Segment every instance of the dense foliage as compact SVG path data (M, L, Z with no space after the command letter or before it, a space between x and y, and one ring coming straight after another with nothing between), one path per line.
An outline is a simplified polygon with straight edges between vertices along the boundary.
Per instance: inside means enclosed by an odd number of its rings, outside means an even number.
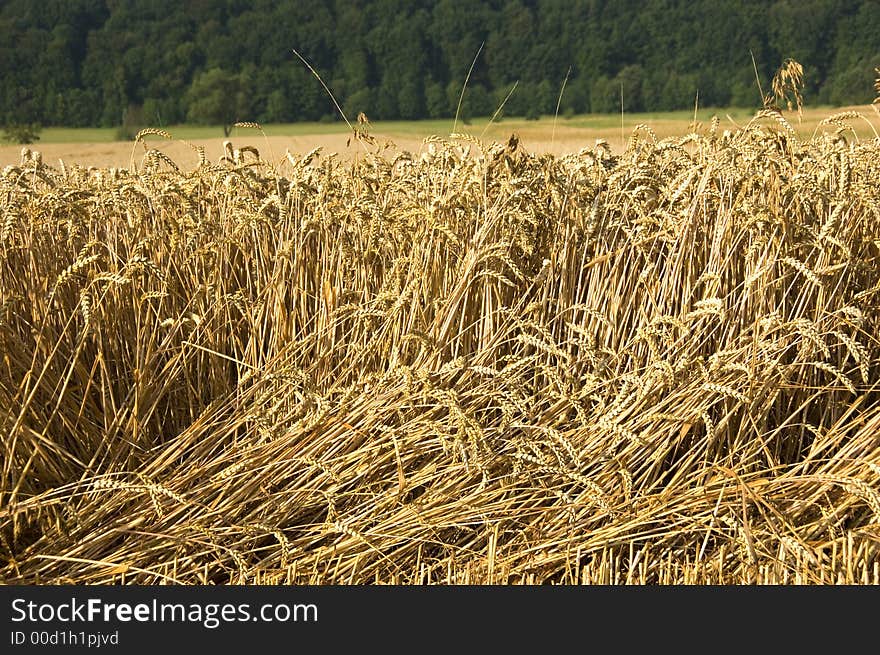
M130 112L157 126L184 121L216 123L220 114L232 112L234 119L266 122L315 120L335 114L331 101L312 75L291 52L296 47L316 68L349 112L365 111L371 118L404 119L453 116L465 76L477 51L483 43L465 98L465 114L490 115L517 81L518 86L504 108L508 116L554 112L560 89L570 67L561 110L572 112L617 112L622 94L626 111L675 109L692 106L698 92L701 105L753 107L760 104L750 51L765 82L784 58L793 57L805 65L807 102L840 104L870 102L872 69L880 63L880 3L861 0L758 1L754 0L574 0L354 0L194 0L186 3L167 0L13 0L0 3L0 121L79 126L121 124Z

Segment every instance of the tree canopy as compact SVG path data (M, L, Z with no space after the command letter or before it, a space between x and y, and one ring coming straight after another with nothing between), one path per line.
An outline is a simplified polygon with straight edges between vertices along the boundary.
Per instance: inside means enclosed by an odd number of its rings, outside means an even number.
M504 109L506 115L533 115L555 111L562 83L568 75L560 112L618 112L622 94L626 111L658 111L692 107L697 93L702 106L759 106L752 55L765 88L779 63L790 56L805 66L805 102L820 104L870 103L875 66L880 66L880 4L874 0L506 0L202 0L0 0L0 122L77 126L118 126L134 108L152 126L188 121L228 124L235 121L284 122L335 117L334 105L313 75L292 52L295 48L319 73L350 117L362 111L374 119L442 118L454 116L462 86L479 49L464 99L463 115L490 115L517 84Z

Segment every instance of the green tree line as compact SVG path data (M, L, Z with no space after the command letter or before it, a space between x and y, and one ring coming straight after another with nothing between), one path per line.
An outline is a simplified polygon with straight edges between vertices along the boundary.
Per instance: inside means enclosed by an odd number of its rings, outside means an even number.
M461 109L464 115L491 115L514 87L503 113L516 116L554 113L564 80L561 113L612 112L620 110L621 95L627 112L668 110L692 107L698 93L701 106L759 106L755 67L765 87L783 58L795 58L805 67L805 101L809 104L870 103L875 65L880 67L880 4L875 0L434 0L186 0L0 0L0 121L71 126L113 126L135 117L144 124L259 122L269 123L338 118L326 91L292 51L296 49L317 71L351 118L362 110L372 119L444 118L454 116L462 86L479 49Z

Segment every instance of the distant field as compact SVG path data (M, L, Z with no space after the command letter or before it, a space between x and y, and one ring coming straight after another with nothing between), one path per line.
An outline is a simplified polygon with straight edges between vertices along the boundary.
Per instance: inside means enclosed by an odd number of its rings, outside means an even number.
M694 120L693 110L637 114L611 114L581 115L569 118L545 116L535 122L510 117L490 124L488 117L474 119L468 124L460 122L455 126L456 133L464 133L489 141L503 141L516 132L526 150L538 153L550 152L558 154L576 151L595 144L595 139L605 139L616 150L621 150L637 125L644 124L652 128L659 138L682 135L688 132ZM143 153L142 149L133 150L131 142L116 142L116 128L50 128L42 130L40 141L30 147L41 151L47 164L57 165L58 160L90 166L126 167L138 162ZM251 144L263 151L263 156L278 162L288 149L292 152L305 152L319 146L336 153L355 152L360 148L348 143L349 129L342 121L334 123L311 122L266 125L262 127L267 138L252 128L235 128L229 138L237 145ZM164 142L159 137L151 142L185 168L197 162L195 151L180 140L203 146L209 159L215 160L223 154L223 129L218 126L173 125L164 127L178 141ZM380 142L387 141L401 149L418 151L425 137L433 135L447 136L453 129L453 120L445 119L418 121L378 121L372 124L371 132ZM880 118L869 105L848 107L817 107L806 109L799 122L796 112L785 112L786 117L802 138L809 138L820 126L820 122L833 114L856 111L865 116L866 120L848 120L859 139L873 137L880 131ZM708 108L697 111L697 130L707 130L713 116L719 117L719 130L735 129L747 123L753 115L753 110L740 108ZM21 145L0 145L0 167L20 162ZM831 123L822 128L832 132L839 127Z

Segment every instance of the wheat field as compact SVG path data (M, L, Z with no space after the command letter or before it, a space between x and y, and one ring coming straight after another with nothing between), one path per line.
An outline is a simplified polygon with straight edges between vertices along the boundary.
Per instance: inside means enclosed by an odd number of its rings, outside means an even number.
M73 164L50 166L31 149L0 175L0 576L9 583L267 584L880 583L880 137L860 138L851 127L868 119L857 111L828 116L814 138L800 137L780 112L764 109L739 130L724 130L714 121L682 136L658 138L648 126L636 127L621 153L602 142L571 154L533 154L516 139L487 143L466 135L427 139L418 152L387 151L360 125L353 134L354 158L324 152L288 153L280 165L261 155L258 124L253 142L209 161L196 145L197 166L180 167L153 138L172 136L155 129L139 134L132 167L91 169Z

